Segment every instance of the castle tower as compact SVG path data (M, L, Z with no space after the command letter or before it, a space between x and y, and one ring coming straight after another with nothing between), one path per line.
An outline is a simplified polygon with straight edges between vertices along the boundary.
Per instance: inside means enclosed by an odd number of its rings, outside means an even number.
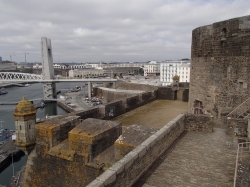
M13 114L15 117L15 122L16 138L15 145L19 147L19 149L23 150L24 152L28 153L34 148L35 142L35 130L36 118L36 114L37 110L35 108L33 104L24 97L18 104L15 109L15 111Z
M189 111L196 114L204 114L213 116L216 121L216 124L221 125L225 125L223 119L234 109L247 99L249 98L250 92L250 23L250 16L244 16L246 17L241 17L214 23L210 25L204 26L197 28L192 31L192 43L190 75L189 106Z

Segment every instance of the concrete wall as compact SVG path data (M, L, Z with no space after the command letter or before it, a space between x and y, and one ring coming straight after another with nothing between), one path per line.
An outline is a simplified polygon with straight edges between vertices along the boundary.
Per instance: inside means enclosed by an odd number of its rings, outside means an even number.
M102 174L89 184L88 183L87 187L127 187L132 185L150 166L161 154L165 152L176 139L183 133L185 129L190 131L197 130L197 128L191 126L191 121L195 122L197 126L201 126L199 120L203 120L202 128L198 128L199 130L207 132L212 132L211 119L208 117L189 114L181 114L178 116L151 136L120 160L108 169Z
M215 23L205 26L197 28L192 31L191 68L189 103L189 111L194 113L194 104L195 100L202 101L203 113L215 116L215 120L221 117L225 110L232 109L236 107L249 97L250 91L250 23L250 16L245 16Z

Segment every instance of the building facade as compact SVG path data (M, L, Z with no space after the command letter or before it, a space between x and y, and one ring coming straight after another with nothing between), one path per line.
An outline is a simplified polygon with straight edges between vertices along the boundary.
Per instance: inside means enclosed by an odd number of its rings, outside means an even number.
M246 16L228 20L197 28L192 31L191 70L189 100L189 108L190 112L198 114L205 114L213 116L219 125L224 117L248 98L250 93L250 23L250 16Z
M72 70L69 70L69 78L76 78L89 77L104 76L104 71L101 69L76 69Z
M156 61L153 61L149 62L150 63L144 65L144 76L159 76L160 74L160 63L159 65Z
M178 67L181 63L181 61L165 61L167 62L162 62L160 65L160 81L162 84L162 86L171 85L173 81L173 78L176 74L177 76L178 68Z
M190 63L184 63L180 64L177 68L177 74L179 77L179 82L190 82Z

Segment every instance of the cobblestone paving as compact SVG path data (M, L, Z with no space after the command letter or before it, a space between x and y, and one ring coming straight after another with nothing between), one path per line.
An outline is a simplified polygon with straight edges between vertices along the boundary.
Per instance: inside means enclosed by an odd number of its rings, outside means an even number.
M237 150L237 137L225 134L225 130L223 129L215 128L213 133L195 132L188 132L182 140L153 173L147 180L143 187L191 187L229 187L233 186L233 182L235 169L235 165Z

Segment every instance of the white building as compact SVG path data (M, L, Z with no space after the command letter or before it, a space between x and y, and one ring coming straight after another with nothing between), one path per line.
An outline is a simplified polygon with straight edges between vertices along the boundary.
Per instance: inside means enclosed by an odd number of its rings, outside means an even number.
M181 63L181 61L165 61L167 62L162 62L160 65L160 81L162 84L162 86L171 85L172 81L173 83L173 78L177 73L178 67Z
M159 76L160 74L160 63L159 65L156 61L153 61L149 62L150 63L144 65L144 76Z
M183 63L179 65L177 69L177 74L179 77L179 82L189 82L190 80L190 63Z
M189 82L190 78L190 64L189 62L181 61L165 61L167 62L162 62L160 65L160 81L164 87L166 85L171 85L173 81L173 77L176 75L178 75L180 79L179 78L179 82Z

